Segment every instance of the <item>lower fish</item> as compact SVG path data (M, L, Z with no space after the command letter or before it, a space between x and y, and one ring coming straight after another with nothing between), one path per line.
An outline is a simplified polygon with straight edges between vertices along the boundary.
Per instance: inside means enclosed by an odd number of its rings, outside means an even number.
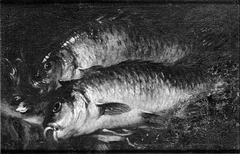
M175 109L181 109L187 105L188 100L203 92L209 92L215 89L217 85L222 82L209 77L199 68L193 66L173 65L168 66L162 63L155 63L147 61L127 61L119 64L100 68L86 74L81 79L65 82L60 82L63 86L49 94L49 100L44 100L42 106L46 106L44 110L44 120L43 125L45 129L44 132L46 138L53 138L57 141L60 139L66 139L70 137L93 133L98 130L105 129L109 129L142 125L156 124L162 124L168 121L169 117Z

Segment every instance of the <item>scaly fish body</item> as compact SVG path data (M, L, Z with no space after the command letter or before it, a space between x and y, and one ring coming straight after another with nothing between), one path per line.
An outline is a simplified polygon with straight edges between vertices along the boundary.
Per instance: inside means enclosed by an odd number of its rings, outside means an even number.
M174 108L182 103L187 102L188 99L212 88L215 82L211 81L203 72L197 68L177 65L166 66L161 63L156 63L140 61L128 61L112 66L103 68L99 68L92 72L87 73L80 79L66 83L62 83L62 87L50 94L52 99L48 106L46 117L43 124L46 128L44 134L48 134L49 130L53 130L53 135L55 140L67 138L73 136L77 136L91 133L97 130L105 128L108 129L110 128L125 127L143 123L152 119L158 119L158 117L164 116L163 113Z
M50 52L43 60L40 66L31 77L31 80L33 87L40 88L44 92L60 87L58 81L68 81L74 79L78 79L86 72L85 69L98 65L109 66L127 60L151 60L155 62L166 62L173 63L188 54L192 50L192 46L187 43L183 43L175 36L166 36L166 33L162 36L153 32L153 30L146 26L146 27L133 25L131 20L123 17L120 18L104 19L94 21L87 24L82 27L74 28L79 29L71 33L67 39L63 41L61 45L53 49L54 51ZM118 15L121 16L122 12Z

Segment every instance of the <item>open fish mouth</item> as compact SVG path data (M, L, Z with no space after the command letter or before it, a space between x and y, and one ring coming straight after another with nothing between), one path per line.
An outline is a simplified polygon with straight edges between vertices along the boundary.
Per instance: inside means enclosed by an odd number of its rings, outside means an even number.
M49 127L51 126L47 127L44 129L44 135L45 139L47 139L49 141L54 141L58 142L59 141L57 135L57 130L53 127Z
M44 135L45 139L47 139L49 141L53 141L53 140L57 142L59 142L58 136L58 132L59 134L61 130L62 132L63 128L61 126L56 123L52 123L48 125L49 126L45 128L44 131Z
M21 113L22 114L27 112L28 110L28 108L24 106L24 102L21 102L17 108L16 111Z
M17 105L16 109L15 110L16 112L20 112L22 114L26 113L28 110L29 109L26 105L27 97L26 99L27 95L25 96L17 94L14 94L12 99L11 101L11 105L13 105L13 106Z
M43 89L47 83L44 79L40 80L41 81L37 81L33 79L31 78L33 77L29 77L29 82L34 88L38 88Z

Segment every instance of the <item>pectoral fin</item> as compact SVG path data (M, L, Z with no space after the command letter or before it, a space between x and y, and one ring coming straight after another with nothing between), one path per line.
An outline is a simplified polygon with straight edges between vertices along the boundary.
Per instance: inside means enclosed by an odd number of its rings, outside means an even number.
M127 105L122 103L110 102L109 103L99 104L96 105L99 107L99 108L101 115L117 115L127 112L128 112L132 109Z

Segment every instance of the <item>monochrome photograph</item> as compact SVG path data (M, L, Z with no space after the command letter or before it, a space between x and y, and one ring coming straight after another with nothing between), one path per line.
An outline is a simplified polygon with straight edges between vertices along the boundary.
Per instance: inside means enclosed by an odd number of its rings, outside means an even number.
M110 1L89 3L85 1L63 2L43 2L1 3L1 49L1 153L143 153L212 153L239 153L240 148L239 139L239 129L240 125L239 114L239 5L237 1L133 1Z

